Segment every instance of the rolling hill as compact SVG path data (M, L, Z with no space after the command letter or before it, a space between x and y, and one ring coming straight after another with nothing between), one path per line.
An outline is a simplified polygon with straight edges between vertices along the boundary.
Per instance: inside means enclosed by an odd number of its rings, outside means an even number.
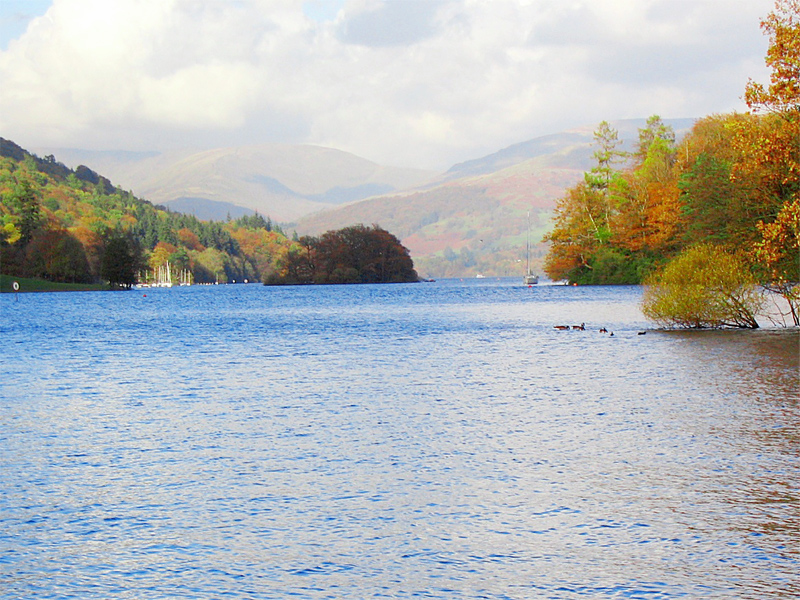
M397 235L411 252L418 269L424 276L518 275L524 270L526 241L530 239L535 267L547 251L541 240L549 228L555 200L593 165L593 124L515 144L490 155L454 165L445 173L382 166L346 152L316 146L276 144L166 153L102 152L62 149L38 149L39 153L54 154L68 166L84 164L106 175L118 185L158 204L205 219L223 220L256 211L286 225L286 229L312 235L358 223L377 224ZM633 148L645 119L612 122L627 150ZM679 136L690 128L694 119L665 120Z
M82 164L103 173L117 184L152 202L206 219L224 220L227 215L250 214L255 211L281 222L293 221L307 214L338 204L416 187L429 181L436 173L421 170L385 167L342 151L315 146L270 144L265 145L223 148L199 152L187 151L162 153L146 152L99 152L71 149L36 149L40 155L52 154L65 164L72 167Z
M526 247L530 238L532 262L537 269L547 251L541 237L548 231L556 200L566 189L581 180L584 172L592 168L594 147L593 132L596 127L590 126L539 138L512 146L485 157L456 165L422 190L372 198L311 214L300 219L296 225L297 232L316 235L326 230L357 222L379 224L399 236L410 251L419 272L428 277L489 275L506 276L522 275L525 269ZM623 149L632 150L638 137L638 128L645 126L645 119L614 122L610 124L619 131ZM691 127L693 119L666 120L679 137Z

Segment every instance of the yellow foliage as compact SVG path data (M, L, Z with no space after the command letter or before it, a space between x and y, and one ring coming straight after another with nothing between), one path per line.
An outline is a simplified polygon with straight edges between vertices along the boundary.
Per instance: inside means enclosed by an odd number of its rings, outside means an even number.
M669 263L662 272L651 276L646 280L641 312L648 318L663 326L685 328L730 327L757 328L756 314L763 305L763 297L753 276L742 259L710 244L701 244L686 251Z

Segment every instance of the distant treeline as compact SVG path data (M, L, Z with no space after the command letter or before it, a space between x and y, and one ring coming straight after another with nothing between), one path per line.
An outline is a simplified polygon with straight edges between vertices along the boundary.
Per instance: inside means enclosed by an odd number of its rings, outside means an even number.
M298 272L298 256L308 252L308 240L289 239L271 219L257 214L223 222L202 221L193 216L173 212L136 197L85 166L70 169L51 156L39 158L10 141L0 138L0 272L21 277L34 277L56 282L84 283L105 281L116 287L129 287L136 282L151 279L158 269L168 264L172 273L189 273L195 283L280 280L295 282ZM352 281L352 272L344 265L341 270L326 276L327 281ZM390 279L399 277L395 265L387 254L386 273L393 271ZM348 263L358 266L359 274L371 258ZM363 252L372 252L371 245L365 244ZM320 271L314 270L315 278L321 279Z

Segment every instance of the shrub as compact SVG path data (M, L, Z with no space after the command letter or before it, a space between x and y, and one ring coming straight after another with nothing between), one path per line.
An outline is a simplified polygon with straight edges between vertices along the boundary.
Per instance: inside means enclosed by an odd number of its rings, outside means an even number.
M755 316L763 304L763 296L746 263L738 257L710 244L702 244L689 249L670 262L662 272L652 275L646 280L642 308L644 315L662 326L685 328L719 328L724 327L759 328Z

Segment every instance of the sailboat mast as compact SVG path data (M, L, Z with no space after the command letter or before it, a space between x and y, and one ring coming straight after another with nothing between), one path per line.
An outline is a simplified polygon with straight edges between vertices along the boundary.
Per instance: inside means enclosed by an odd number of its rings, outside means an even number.
M530 274L530 215L530 211L528 211L527 216L527 226L526 249L526 275Z

